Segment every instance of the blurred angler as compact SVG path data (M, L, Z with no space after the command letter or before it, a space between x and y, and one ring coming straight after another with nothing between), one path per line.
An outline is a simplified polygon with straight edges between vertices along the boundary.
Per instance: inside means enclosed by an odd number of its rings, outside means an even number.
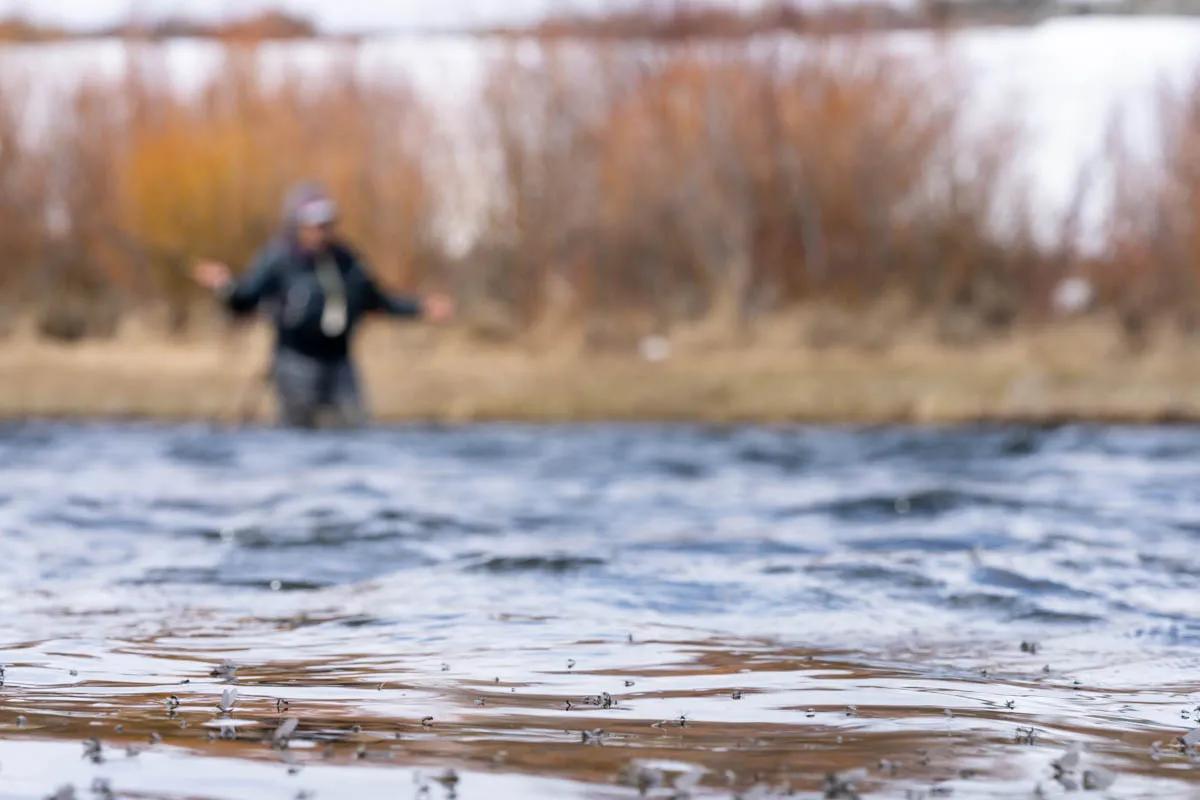
M425 318L432 322L446 322L454 313L451 299L437 294L420 299L392 295L379 288L361 257L338 235L338 205L320 185L305 182L291 191L285 200L281 233L263 249L243 277L235 279L228 265L211 261L200 261L193 270L196 281L211 290L234 314L247 315L268 304L276 331L272 376L284 424L299 427L363 425L367 417L351 350L352 338L361 319L368 313L383 313L398 318Z

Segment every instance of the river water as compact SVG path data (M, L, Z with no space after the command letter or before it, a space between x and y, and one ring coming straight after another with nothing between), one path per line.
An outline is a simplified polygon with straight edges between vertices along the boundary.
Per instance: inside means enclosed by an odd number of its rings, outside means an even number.
M1200 723L1200 430L1188 428L965 428L957 429L635 426L396 428L343 434L137 425L26 423L0 427L0 665L0 798L41 798L73 785L77 797L332 798L721 797L828 796L969 797L1059 796L1072 785L1114 783L1098 797L1185 797L1200 792L1200 759L1177 740ZM1053 763L1078 744L1080 759L1057 778ZM290 736L274 733L288 719L298 720Z

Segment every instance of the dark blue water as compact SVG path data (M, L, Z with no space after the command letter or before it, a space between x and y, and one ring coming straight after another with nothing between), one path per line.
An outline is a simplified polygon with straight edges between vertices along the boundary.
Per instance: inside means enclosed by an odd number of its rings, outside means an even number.
M506 679L559 699L593 690L578 674L639 674L671 667L674 678L643 697L643 716L727 719L732 706L709 707L707 680L679 678L722 656L732 674L769 660L776 679L795 652L841 654L854 669L907 669L914 679L896 690L947 695L930 702L937 712L976 690L938 682L1007 669L1012 679L996 696L1053 673L1055 692L1075 681L1104 684L1109 700L1085 711L1068 690L1034 721L1047 729L1088 718L1095 729L1122 725L1115 690L1150 690L1154 708L1127 725L1167 740L1190 724L1180 716L1200 683L1200 430L1188 428L710 428L693 426L417 427L336 434L135 425L30 423L0 427L0 662L9 664L9 685L42 688L0 709L0 781L7 736L20 743L35 732L11 722L41 702L71 714L117 684L155 691L226 659L311 677L313 669L346 687L426 675L458 687ZM795 681L743 681L760 699L736 706L746 725L802 725L808 706L864 705L881 684L855 672L836 699L805 693ZM420 711L367 707L375 699L335 694L315 698L379 718ZM879 703L911 721L914 702L885 695ZM47 722L40 736L68 736ZM1022 642L1037 642L1038 654L1021 653ZM996 727L1008 739L1016 721Z
M306 598L272 598L269 593L403 584L451 594L484 602L500 591L524 607L552 602L589 620L617 615L755 633L821 638L831 622L878 634L895 625L933 629L1116 625L1128 630L1173 629L1179 637L1196 636L1200 607L1193 593L1200 570L1200 433L1189 429L917 430L726 429L647 427L404 429L341 434L36 424L0 429L0 527L10 556L0 566L0 584L11 593L103 589L106 593L304 605Z

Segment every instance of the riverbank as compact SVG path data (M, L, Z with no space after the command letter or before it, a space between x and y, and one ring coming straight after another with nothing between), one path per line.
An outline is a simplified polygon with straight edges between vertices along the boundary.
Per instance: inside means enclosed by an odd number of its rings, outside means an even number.
M563 421L634 421L881 423L1044 422L1079 420L1140 423L1200 419L1200 345L1177 335L1154 335L1143 348L1132 349L1111 322L1099 318L1071 321L960 345L947 344L927 326L913 323L898 333L847 318L780 320L739 337L702 327L673 334L666 358L648 362L634 342L600 352L582 347L574 335L545 334L502 345L478 341L462 331L378 326L368 329L359 344L364 376L374 416L382 422ZM155 420L269 421L275 411L262 375L270 351L267 331L256 327L212 332L175 340L147 331L128 330L113 339L65 345L18 333L0 341L0 418L131 418Z

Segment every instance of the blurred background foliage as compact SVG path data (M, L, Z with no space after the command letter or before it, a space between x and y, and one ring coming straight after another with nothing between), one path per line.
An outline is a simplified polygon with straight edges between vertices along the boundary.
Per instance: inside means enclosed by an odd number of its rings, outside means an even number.
M805 303L861 309L900 302L909 316L931 317L947 340L968 341L1053 316L1056 287L1082 275L1089 283L1088 307L1111 312L1135 341L1151 322L1196 326L1200 211L1200 86L1162 96L1163 160L1152 170L1128 156L1117 136L1107 154L1115 180L1080 192L1109 192L1103 240L1081 249L1075 218L1062 219L1057 236L1036 235L1016 169L1025 146L1018 128L1001 120L982 128L963 119L967 87L950 62L932 65L884 52L843 22L836 37L806 33L803 45L732 29L720 38L629 41L616 36L567 37L552 26L496 50L466 136L449 136L440 113L398 76L363 77L348 43L343 60L317 78L299 73L263 77L253 37L227 41L224 61L197 92L181 93L163 82L154 47L137 50L121 80L87 82L36 141L22 135L23 99L18 91L0 93L0 287L7 318L32 312L42 333L65 340L112 333L129 314L153 315L169 333L186 332L207 304L186 277L189 263L202 255L245 266L278 226L279 199L291 183L311 177L326 183L343 204L346 234L393 289L446 288L462 298L466 319L497 336L568 327L593 346L628 343L685 321L712 320L730 334ZM475 192L483 200L459 207L457 200Z

